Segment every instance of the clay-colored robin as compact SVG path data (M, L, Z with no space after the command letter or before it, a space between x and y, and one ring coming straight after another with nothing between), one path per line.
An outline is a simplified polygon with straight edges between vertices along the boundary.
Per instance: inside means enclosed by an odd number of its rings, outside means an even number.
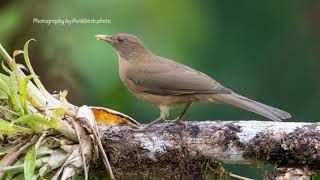
M291 117L289 113L281 110L244 97L221 85L216 80L201 72L169 59L156 55L142 45L144 44L135 36L130 34L117 34L112 36L108 35L96 35L97 39L106 41L114 47L119 57L119 73L122 81L132 94L141 99L156 105L160 108L160 117L148 125L153 124L161 120L166 120L169 115L169 108L178 105L185 105L185 108L177 119L178 122L182 122L183 116L192 103L199 102L203 103L226 104L238 107L261 115L275 121L280 121Z

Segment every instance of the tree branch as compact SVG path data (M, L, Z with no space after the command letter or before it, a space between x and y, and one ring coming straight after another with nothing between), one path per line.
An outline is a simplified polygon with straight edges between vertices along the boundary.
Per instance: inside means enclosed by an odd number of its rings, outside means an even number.
M265 179L285 180L287 179L301 180L310 180L312 175L314 175L314 174L306 169L290 168L278 168L274 171L266 174Z
M186 127L176 124L168 123L158 124L153 126L144 132L137 132L128 126L100 126L101 139L105 149L111 160L111 165L116 176L149 175L153 173L168 177L200 177L202 172L209 166L213 166L218 163L239 164L246 164L269 163L283 167L303 167L312 170L320 170L320 124L310 123L286 122L246 121L207 121L205 122L187 122Z

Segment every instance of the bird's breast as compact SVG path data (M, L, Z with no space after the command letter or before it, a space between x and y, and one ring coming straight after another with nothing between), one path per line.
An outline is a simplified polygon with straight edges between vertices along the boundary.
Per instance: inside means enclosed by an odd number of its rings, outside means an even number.
M130 66L129 62L125 60L121 60L120 58L119 65L119 74L120 78L123 83L127 88L129 91L135 95L139 92L139 89L135 83L130 80L130 77L128 77L128 73Z

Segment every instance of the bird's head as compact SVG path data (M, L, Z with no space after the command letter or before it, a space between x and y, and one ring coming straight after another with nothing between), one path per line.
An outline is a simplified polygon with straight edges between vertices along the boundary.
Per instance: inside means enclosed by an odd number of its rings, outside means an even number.
M124 58L127 59L131 57L140 55L145 53L149 53L149 51L145 48L143 44L139 39L139 38L135 36L130 34L120 33L121 34L109 35L96 35L96 39L98 40L102 40L112 45L116 50L119 56Z

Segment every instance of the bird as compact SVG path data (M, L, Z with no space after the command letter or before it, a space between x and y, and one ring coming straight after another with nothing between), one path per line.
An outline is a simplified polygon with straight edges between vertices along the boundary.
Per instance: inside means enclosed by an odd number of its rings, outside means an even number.
M155 54L145 47L141 40L137 36L126 33L119 33L112 35L96 35L96 39L105 41L113 47L118 55L119 63L119 71L120 79L130 92L137 97L142 100L158 106L160 110L160 116L145 127L146 128L161 121L166 121L169 116L169 112L170 108L183 105L184 107L181 113L174 121L183 124L183 118L186 112L193 103L201 103L224 104L234 106L258 114L274 121L278 121L292 117L289 113L279 109L250 99L238 94L230 89L225 87L211 77L197 70L167 58L159 56Z

